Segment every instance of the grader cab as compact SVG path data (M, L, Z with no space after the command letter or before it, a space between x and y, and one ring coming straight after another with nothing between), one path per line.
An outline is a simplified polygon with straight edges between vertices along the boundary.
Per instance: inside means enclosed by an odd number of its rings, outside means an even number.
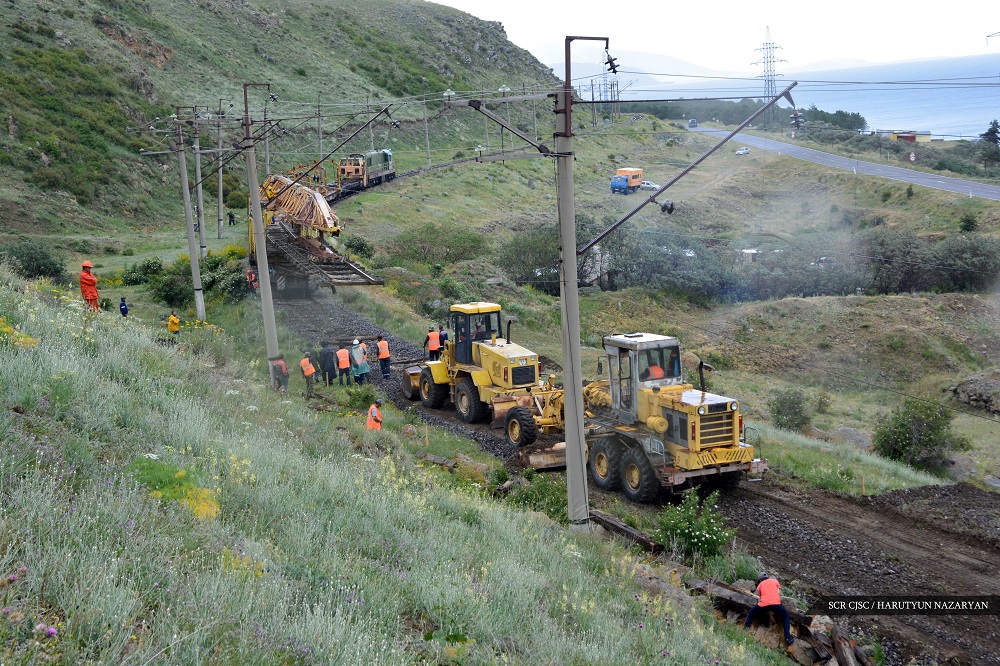
M621 490L631 501L651 502L662 489L678 490L711 478L734 484L747 473L767 470L767 462L756 457L754 446L746 442L739 400L696 389L683 380L680 343L676 338L645 333L604 336L605 356L597 370L604 375L603 364L608 363L607 379L583 387L587 456L592 478L597 486L606 490ZM557 464L565 452L557 447L525 447L520 456L523 463L533 467L538 460L545 466Z

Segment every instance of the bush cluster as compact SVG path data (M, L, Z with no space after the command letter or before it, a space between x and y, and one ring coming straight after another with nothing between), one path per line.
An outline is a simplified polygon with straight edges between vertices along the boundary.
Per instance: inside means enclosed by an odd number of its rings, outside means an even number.
M916 467L941 468L953 452L967 450L971 445L968 440L950 428L955 414L946 408L926 401L908 399L899 407L894 410L887 421L875 431L873 442L875 451L881 455Z
M18 241L0 245L0 258L12 264L16 271L25 278L48 277L59 283L67 278L62 257L34 239L24 238Z
M774 425L779 428L796 431L808 424L811 419L807 409L807 398L802 390L795 388L791 388L776 391L768 403Z
M242 261L245 251L237 246L229 245L219 254L210 252L200 263L202 286L206 300L219 300L227 302L238 302L250 293L245 277ZM138 276L144 276L151 294L158 300L172 307L183 307L193 302L193 288L190 259L186 256L182 256L168 266L152 273L144 273L143 268L148 261L154 269L158 259L154 258L135 266L131 266L125 270L132 279Z
M667 506L659 515L657 536L660 541L667 544L674 544L687 556L698 555L704 557L711 557L721 554L735 535L735 530L725 528L724 518L717 512L718 491L713 491L700 505L697 493L690 492L685 496L680 506Z

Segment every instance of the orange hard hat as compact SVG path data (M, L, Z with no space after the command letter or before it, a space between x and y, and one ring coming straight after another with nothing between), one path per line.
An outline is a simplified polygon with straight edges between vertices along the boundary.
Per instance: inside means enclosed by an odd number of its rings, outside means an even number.
M85 261L82 263L82 267L92 268L93 266L93 264L89 261Z

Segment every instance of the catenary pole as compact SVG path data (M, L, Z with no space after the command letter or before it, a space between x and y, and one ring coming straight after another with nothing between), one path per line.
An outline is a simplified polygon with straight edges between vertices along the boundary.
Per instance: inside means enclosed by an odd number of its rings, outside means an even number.
M217 238L223 239L224 224L223 220L224 214L222 157L223 157L222 146L222 98L219 101L219 111L217 117L217 154L216 158L217 170L217 207L218 217Z
M427 165L429 169L432 166L430 149L427 110L427 98L426 87L427 78L423 77L424 86L423 109L425 136L427 159Z
M200 272L199 254L194 233L194 221L192 211L183 135L182 128L179 121L177 131L177 137L180 178L185 215L188 246L194 291L196 313L199 320L205 321L206 317Z
M203 259L207 256L207 247L205 237L204 210L204 202L202 182L200 135L197 114L196 115L194 129L193 150L195 158L196 195L197 199L197 224L200 247L200 258Z
M557 124L556 138L558 201L558 215L560 234L560 280L565 399L565 420L568 514L571 530L589 531L589 503L585 470L585 458L582 389L582 368L581 355L573 175L572 114L571 44L575 40L597 40L607 42L607 38L567 36L565 40L565 76L563 88L557 96L556 118Z
M252 220L254 232L254 247L258 270L266 349L269 373L272 383L274 379L273 361L279 356L279 351L266 248L266 233L264 228L256 163L254 143L252 139L247 88L255 86L265 86L269 88L269 84L251 83L244 85L244 153L246 158Z
M322 121L321 94L317 94L317 128L318 150L318 159L321 163L323 159L323 144ZM323 183L324 187L327 183Z

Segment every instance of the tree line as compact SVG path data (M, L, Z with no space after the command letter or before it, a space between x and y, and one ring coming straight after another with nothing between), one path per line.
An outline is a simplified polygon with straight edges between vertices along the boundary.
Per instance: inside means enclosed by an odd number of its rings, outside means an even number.
M731 302L773 299L794 296L846 295L855 293L888 294L912 292L975 292L993 289L1000 275L1000 240L971 231L936 240L919 237L913 232L877 227L854 234L817 234L787 242L776 240L756 245L753 253L743 254L745 247L735 241L705 242L685 235L653 230L619 229L579 260L579 282L611 290L642 286L695 302ZM517 282L554 295L559 293L558 267L558 234L555 224L545 224L501 243L495 250L495 261ZM584 243L614 222L610 217L598 223L591 215L578 214L578 236Z

